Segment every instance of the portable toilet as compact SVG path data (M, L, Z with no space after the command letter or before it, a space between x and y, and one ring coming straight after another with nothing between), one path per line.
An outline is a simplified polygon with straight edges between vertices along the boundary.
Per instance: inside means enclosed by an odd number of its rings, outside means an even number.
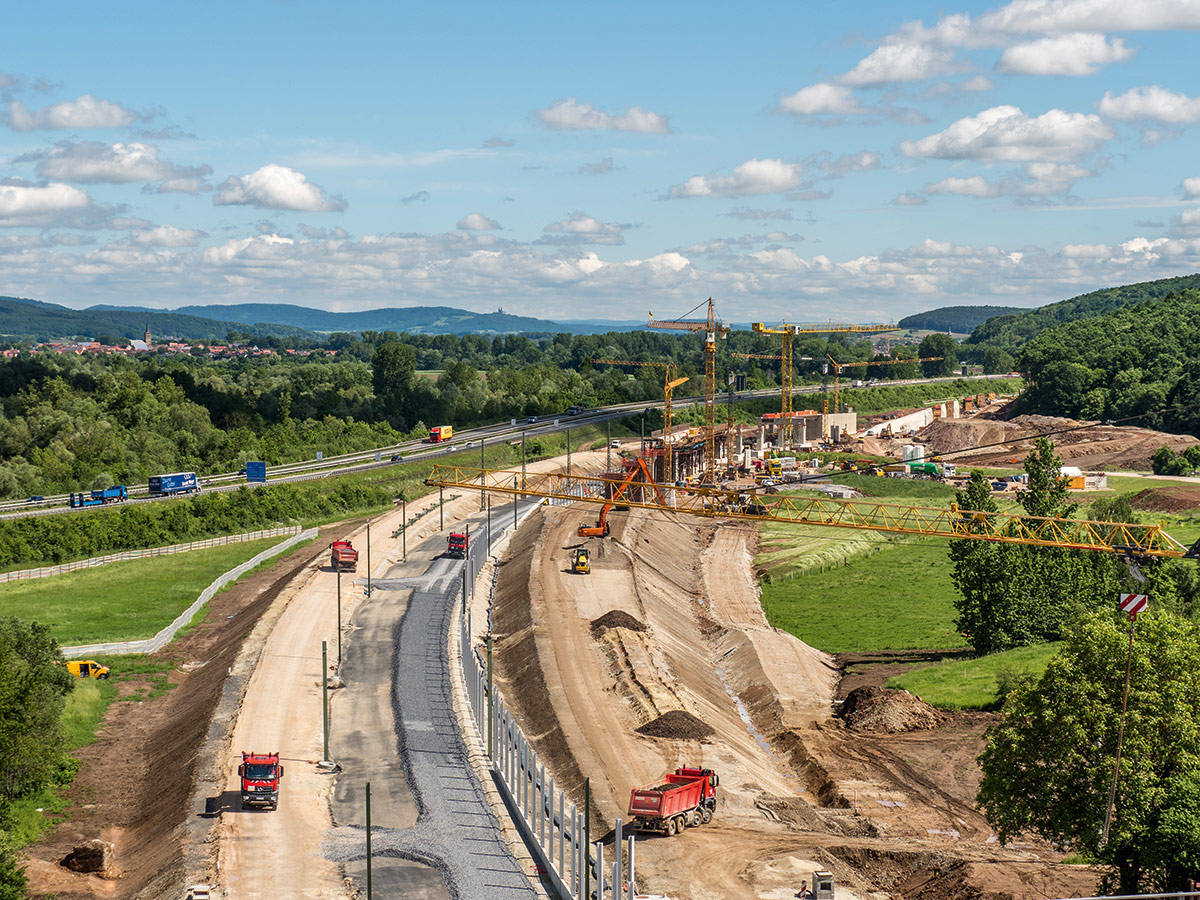
M834 884L834 877L831 872L822 870L813 871L813 884L812 897L818 900L834 900L835 895Z

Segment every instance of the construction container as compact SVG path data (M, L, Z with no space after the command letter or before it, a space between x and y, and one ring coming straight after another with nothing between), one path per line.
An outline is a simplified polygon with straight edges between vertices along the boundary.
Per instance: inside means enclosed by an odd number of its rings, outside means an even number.
M813 885L811 896L817 900L834 900L835 894L835 882L833 874L829 871L819 870L813 872Z

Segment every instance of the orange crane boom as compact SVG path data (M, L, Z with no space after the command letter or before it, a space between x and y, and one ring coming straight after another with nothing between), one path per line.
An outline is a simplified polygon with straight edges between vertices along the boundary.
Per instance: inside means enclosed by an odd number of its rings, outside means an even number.
M782 447L787 450L791 445L791 427L793 370L792 337L798 334L831 333L876 333L901 330L896 324L860 325L830 322L822 324L818 323L798 324L784 323L776 325L768 325L764 323L752 323L752 330L757 333L768 334L777 334L781 336L781 418L785 426ZM827 413L827 407L823 415Z
M716 519L741 519L961 539L1099 551L1133 559L1200 558L1200 540L1190 549L1167 534L1161 526L1028 516L960 510L954 503L947 507L910 507L862 501L845 501L788 494L756 495L708 486L674 487L643 482L642 486L653 490L629 491L634 476L645 468L635 468L614 492L612 481L591 475L567 475L563 473L530 474L525 486L517 485L508 471L435 465L426 481L427 485L590 503L610 508L618 501L630 507Z
M673 447L670 438L672 427L672 399L674 389L687 382L688 377L674 378L675 363L630 361L603 359L591 359L591 363L597 363L641 367L660 367L665 369L664 390L664 425L663 436L664 479L669 482L674 480Z
M610 533L607 518L609 511L616 505L624 500L631 486L635 484L636 475L645 475L645 480L637 483L647 485L652 488L661 505L667 505L659 486L655 482L643 458L636 456L636 463L631 466L619 484L612 489L611 495L603 504L597 524L593 526L581 526L576 533L581 537L605 537ZM606 482L611 485L612 481Z
M915 363L927 361L936 361L944 359L943 357L894 358L889 360L855 362L845 363L839 363L826 353L829 363L833 365L835 374L834 397L834 410L838 410L838 398L840 374L843 369L854 367L891 365L910 362ZM828 398L827 393L823 398L823 415L827 415L828 409Z
M707 317L705 321L655 320L651 311L648 324L650 328L681 330L692 332L705 332L705 427L706 433L704 466L701 475L701 481L710 482L716 481L715 442L716 427L715 422L716 368L715 359L717 334L724 340L731 328L716 318L714 303L711 297L707 300Z

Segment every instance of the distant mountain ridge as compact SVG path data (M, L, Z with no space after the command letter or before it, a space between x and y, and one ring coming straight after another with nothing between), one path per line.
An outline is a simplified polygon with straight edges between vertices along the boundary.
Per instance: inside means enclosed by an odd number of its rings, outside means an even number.
M174 309L174 313L247 324L276 323L319 333L377 331L389 330L414 334L456 334L562 333L587 334L642 327L636 324L592 322L559 322L501 312L479 313L451 307L412 307L380 308L349 312L335 312L289 304L248 303L228 305L191 305ZM96 306L96 310L120 309L112 306Z
M1149 300L1160 299L1192 289L1200 288L1200 273L1101 289L1034 309L1014 314L994 317L983 323L967 339L965 343L979 347L996 346L1013 354L1027 342L1045 330L1064 323L1103 316L1125 307Z
M1030 312L1030 308L1022 307L980 306L950 306L927 311L911 315L899 320L898 324L900 328L969 334L989 319L996 316L1020 314Z
M225 340L229 331L238 331L256 337L276 336L315 339L316 335L309 330L289 325L252 325L229 320L220 320L170 311L112 307L77 310L33 299L0 296L0 339L37 342L106 336L125 341L142 338L148 326L154 339L170 337L186 340Z

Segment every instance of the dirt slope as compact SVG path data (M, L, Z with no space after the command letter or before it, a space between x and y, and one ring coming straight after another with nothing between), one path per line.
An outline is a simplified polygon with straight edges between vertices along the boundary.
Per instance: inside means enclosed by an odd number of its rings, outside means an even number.
M1064 418L1026 415L1008 421L981 418L937 420L918 433L917 438L933 451L940 453L954 452L953 460L960 463L1002 466L1019 465L1033 447L1032 435L1075 428L1086 423ZM1153 453L1162 446L1168 446L1179 452L1200 442L1188 435L1175 435L1149 429L1123 426L1096 425L1078 430L1056 434L1051 437L1057 453L1066 465L1073 465L1086 470L1130 469L1148 471Z
M593 575L571 575L566 562L585 510L550 507L522 528L503 564L495 614L496 654L500 687L560 780L581 802L583 776L591 777L593 835L604 833L625 811L629 789L681 764L710 766L721 774L722 802L714 822L670 839L647 836L638 849L639 888L683 898L790 898L815 868L828 868L858 897L884 890L897 898L1023 896L1029 883L1059 896L1091 892L1095 878L1086 871L1052 865L1042 847L1001 849L973 805L981 728L968 718L955 718L945 727L885 735L851 729L832 716L838 676L833 660L765 624L750 571L754 530L729 523L697 526L634 512L616 514L611 537L587 541L593 552ZM637 730L665 714L688 715L712 730L706 739L650 737ZM601 616L611 627L592 627Z

